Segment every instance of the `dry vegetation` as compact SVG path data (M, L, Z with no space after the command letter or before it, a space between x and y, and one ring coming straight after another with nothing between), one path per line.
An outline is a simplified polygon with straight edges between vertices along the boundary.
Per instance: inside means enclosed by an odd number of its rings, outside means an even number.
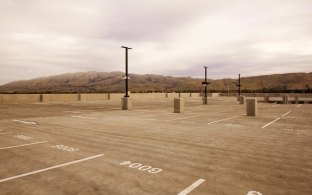
M0 86L0 93L67 93L90 92L122 92L124 89L124 72L112 72L108 73L104 72L81 72L77 73L73 73L33 79L32 80L18 81L13 82ZM242 77L241 84L243 85L242 90L245 92L251 92L255 91L260 92L311 92L312 82L312 73L291 73L287 74L280 74L249 77ZM132 74L130 76L130 90L134 92L199 92L203 88L201 84L203 79L187 77L174 77L148 74L144 75ZM210 80L211 84L209 87L210 91L217 91L221 92L234 91L236 90L237 79L221 79L219 80Z

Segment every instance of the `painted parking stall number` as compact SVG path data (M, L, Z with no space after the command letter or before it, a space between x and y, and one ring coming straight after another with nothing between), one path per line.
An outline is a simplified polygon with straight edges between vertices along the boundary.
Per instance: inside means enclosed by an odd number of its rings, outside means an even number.
M33 139L33 137L30 137L22 135L17 135L13 137L20 139L27 140Z
M163 170L159 168L154 168L150 166L141 164L142 163L133 163L130 161L125 161L119 164L122 165L128 165L129 168L137 169L141 171L147 171L149 173L155 174L160 172Z
M70 152L74 152L80 150L77 148L75 148L63 145L54 145L56 146L51 146L51 147L66 151Z

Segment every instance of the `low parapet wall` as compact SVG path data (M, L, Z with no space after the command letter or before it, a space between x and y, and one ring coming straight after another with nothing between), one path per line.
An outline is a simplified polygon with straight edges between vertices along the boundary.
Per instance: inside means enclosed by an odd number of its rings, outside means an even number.
M251 97L264 97L268 94L270 98L271 97L282 97L284 95L289 95L291 97L295 97L297 94L299 97L306 98L312 98L312 93L245 93L241 93L242 96ZM234 97L238 95L238 93L220 93L220 96L230 96Z
M79 100L82 101L102 101L109 100L110 98L110 94L106 93L99 93L97 94L80 94Z
M116 100L121 101L121 98L124 97L124 93L110 93L109 96L109 100ZM131 96L132 98L132 93Z
M42 95L40 94L1 94L0 97L0 103L4 104L17 103L32 103L41 102L42 100Z
M131 96L133 98L143 98L141 99L147 98L145 99L153 98L157 98L155 99L162 98L166 98L166 93L132 93Z
M166 98L172 98L179 97L179 93L167 93Z
M87 93L83 93L79 94L0 94L0 104L25 103L37 103L42 102L46 103L51 102L65 102L86 101L102 101L115 100L120 101L123 96L124 98L124 93L95 93L91 94ZM191 98L200 97L200 93L129 93L130 96L135 99L152 99L171 98L180 97L187 98Z
M53 102L64 102L87 101L106 101L113 100L120 101L123 96L124 98L124 93L95 93L93 94L0 94L0 104L5 104L22 103L20 104L29 103L33 103L46 102L44 103ZM150 99L173 98L180 97L185 98L196 98L201 97L201 93L131 93L130 96L134 99ZM250 97L265 97L268 93L259 94L261 93L242 93L243 96ZM312 98L312 94L289 94L290 99L294 99L295 96L298 95L299 98ZM269 94L270 99L275 97L276 98L281 97L286 94L279 93L279 94L275 93L273 94ZM209 93L208 95L211 97L218 97L220 93ZM238 94L233 93L231 94L221 94L221 96L235 96Z
M42 102L66 102L77 101L81 100L79 98L79 94L42 94Z

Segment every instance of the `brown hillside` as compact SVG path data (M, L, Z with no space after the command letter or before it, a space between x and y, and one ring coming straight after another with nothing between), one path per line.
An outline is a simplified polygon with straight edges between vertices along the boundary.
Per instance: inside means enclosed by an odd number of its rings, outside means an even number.
M122 92L124 89L124 72L79 72L77 73L72 73L46 77L31 79L32 80L16 81L0 86L0 93L62 93L85 92ZM144 75L134 74L130 74L129 89L133 92L184 92L200 92L203 88L201 84L202 79L187 77L174 77L148 74ZM241 82L242 86L242 90L256 90L260 91L276 89L281 90L299 90L303 91L312 88L312 73L290 73L288 74L281 74L247 77L242 77ZM209 90L217 91L235 91L236 89L237 80L233 79L221 79L217 80L210 80Z

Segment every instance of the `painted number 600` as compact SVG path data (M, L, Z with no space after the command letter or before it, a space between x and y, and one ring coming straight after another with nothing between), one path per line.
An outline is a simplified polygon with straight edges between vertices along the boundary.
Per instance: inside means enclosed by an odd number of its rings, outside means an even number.
M135 168L141 171L146 171L150 173L154 173L152 174L158 173L162 171L162 169L158 168L152 168L152 167L147 165L143 165L140 163L133 163L130 161L125 161L119 164L122 165L128 165L129 169L130 168L136 169Z

